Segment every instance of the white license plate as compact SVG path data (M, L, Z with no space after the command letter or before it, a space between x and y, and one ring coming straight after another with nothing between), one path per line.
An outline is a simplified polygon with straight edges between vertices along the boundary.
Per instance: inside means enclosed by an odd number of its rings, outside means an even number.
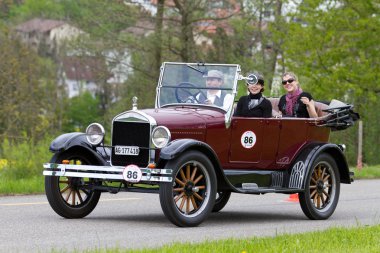
M122 155L135 156L139 155L139 147L135 146L115 146L115 155Z

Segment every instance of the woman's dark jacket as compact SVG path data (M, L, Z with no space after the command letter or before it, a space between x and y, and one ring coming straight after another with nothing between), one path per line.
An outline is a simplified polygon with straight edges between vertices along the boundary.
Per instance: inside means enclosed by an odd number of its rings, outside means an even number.
M272 117L272 106L270 101L264 97L263 98L262 93L257 93L259 94L250 94L246 96L242 96L239 100L235 111L234 116L247 117L261 117L268 118Z
M314 99L313 98L310 93L306 92L302 92L298 97L295 105L293 108L293 110L292 115L288 115L286 111L286 95L284 95L280 98L278 106L280 111L282 112L282 116L285 117L293 117L304 118L308 118L310 117L305 104L300 100L302 96L303 97L307 97L310 100Z

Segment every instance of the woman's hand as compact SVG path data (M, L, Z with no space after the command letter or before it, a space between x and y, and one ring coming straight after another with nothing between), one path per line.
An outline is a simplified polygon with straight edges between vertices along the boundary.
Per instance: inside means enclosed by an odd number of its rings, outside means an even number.
M309 98L305 97L301 97L300 99L306 106L306 108L309 114L310 118L314 118L318 117L315 107L314 100L310 100Z
M301 97L300 99L303 103L304 104L308 107L314 107L314 100L310 100L309 98L305 97Z

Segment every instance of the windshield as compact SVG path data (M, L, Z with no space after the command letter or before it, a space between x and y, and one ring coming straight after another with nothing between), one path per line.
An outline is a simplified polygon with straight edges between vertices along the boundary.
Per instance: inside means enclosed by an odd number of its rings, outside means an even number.
M238 72L240 69L238 65L226 64L208 64L186 63L164 63L158 86L157 95L157 107L161 107L173 104L183 104L202 105L218 107L226 111L227 111L231 108L236 91Z

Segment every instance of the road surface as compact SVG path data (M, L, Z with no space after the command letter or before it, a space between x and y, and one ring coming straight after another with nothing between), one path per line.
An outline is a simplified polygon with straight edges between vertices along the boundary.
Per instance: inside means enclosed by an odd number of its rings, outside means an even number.
M277 234L321 230L331 227L338 226L350 227L360 225L380 224L380 180L359 180L350 185L342 184L340 198L337 209L330 219L323 221L314 221L308 220L297 203L287 201L289 195L277 194L256 195L232 194L230 201L223 210L218 213L212 213L208 219L198 227L192 228L180 228L173 225L166 219L160 207L158 194L126 193L120 193L115 195L104 193L101 197L99 204L87 218L72 220L61 218L52 210L47 202L45 195L15 196L0 197L0 252L49 252L54 249L68 251L86 249L122 247L131 248L154 247L175 242L196 242L234 237L237 238L259 236L273 236Z

